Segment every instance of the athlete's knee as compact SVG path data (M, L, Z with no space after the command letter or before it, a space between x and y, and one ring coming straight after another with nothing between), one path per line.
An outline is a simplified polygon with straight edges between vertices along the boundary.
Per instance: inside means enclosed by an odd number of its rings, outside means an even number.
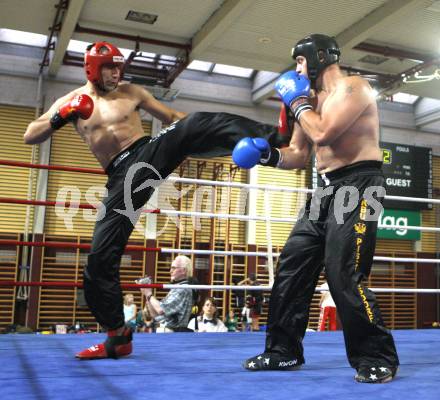
M306 241L303 240L299 237L293 237L288 240L281 253L279 258L279 262L278 271L289 272L294 270L301 265L309 260L309 256L308 252L310 252L309 245Z
M101 264L102 260L100 260L100 258L98 254L92 253L88 255L87 263L84 268L84 282L91 283L95 282L99 279L100 271L99 264Z
M200 130L198 129L202 129L203 121L206 120L206 113L204 112L193 112L195 113L191 113L182 121L185 125L185 131L189 133L190 133Z
M112 271L117 263L117 260L113 257L111 253L102 251L97 251L89 254L88 258L87 263L84 269L84 281L93 282L100 280L105 279L113 274Z

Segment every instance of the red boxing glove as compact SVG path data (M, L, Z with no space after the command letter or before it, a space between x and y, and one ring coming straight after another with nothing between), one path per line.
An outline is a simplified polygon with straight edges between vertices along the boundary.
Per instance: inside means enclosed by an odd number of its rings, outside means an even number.
M93 112L94 106L93 101L91 97L85 94L80 94L82 95L77 95L72 99L60 107L58 111L53 115L50 121L51 127L55 130L59 129L65 125L69 122L74 121L79 118L84 119L84 120L89 118Z
M290 109L286 105L282 104L279 116L278 125L278 130L279 134L283 136L283 140L285 138L286 143L283 144L289 143L292 132L294 122L294 118L293 114Z

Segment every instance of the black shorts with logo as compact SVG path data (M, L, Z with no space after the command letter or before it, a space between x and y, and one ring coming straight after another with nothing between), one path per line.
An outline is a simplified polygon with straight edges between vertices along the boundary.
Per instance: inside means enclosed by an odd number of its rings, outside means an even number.
M336 304L339 317L342 323L347 354L350 364L355 368L365 365L397 366L399 362L392 336L385 327L374 294L363 285L363 280L369 276L375 250L378 219L384 192L384 179L381 168L381 161L363 161L339 169L321 177L321 201L318 201L317 191L307 202L280 255L275 281L270 300L266 344L266 351L291 355L297 358L299 362L304 362L302 341L308 324L310 304L321 272L324 267L331 294ZM340 212L345 205L350 211L344 213ZM375 188L383 192L378 196Z

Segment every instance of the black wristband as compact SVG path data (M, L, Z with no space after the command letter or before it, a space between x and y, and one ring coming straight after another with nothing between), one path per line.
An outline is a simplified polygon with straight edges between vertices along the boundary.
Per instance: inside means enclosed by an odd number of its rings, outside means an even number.
M271 147L270 152L268 153L263 154L261 158L259 163L264 166L266 166L277 167L280 162L281 162L282 158L281 153L279 149L274 147Z
M67 123L75 121L79 118L78 117L75 113L71 113L69 117L67 118L63 118L60 114L58 110L57 112L53 114L50 120L50 124L52 128L52 129L57 130L61 128L67 124Z
M153 297L153 294L149 294L151 295L148 295L146 299L148 300L146 301L150 301L151 297Z
M303 112L308 110L312 110L313 109L311 104L309 103L307 98L301 98L291 104L291 108L294 114L296 121L300 122L300 117Z
M58 110L57 112L53 114L50 120L50 124L52 128L52 129L57 130L61 128L66 125L69 121L61 116Z

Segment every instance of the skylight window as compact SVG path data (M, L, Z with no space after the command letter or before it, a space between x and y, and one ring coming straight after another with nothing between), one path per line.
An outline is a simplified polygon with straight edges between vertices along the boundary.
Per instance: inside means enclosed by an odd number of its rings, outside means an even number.
M160 58L161 60L174 61L176 60L176 57L165 55L161 55Z
M405 93L399 92L400 93L393 94L392 98L394 102L397 102L409 104L414 104L415 102L418 98L418 96L413 95Z
M90 42L87 42L70 39L67 49L69 51L80 53L85 53L87 46L91 44ZM126 59L129 56L132 51L131 49L126 49L122 48L118 48ZM142 54L146 54L150 55L150 53L144 53ZM152 54L153 58L156 54Z
M44 35L38 34L20 31L7 29L0 29L0 41L5 42L40 47L46 47L47 37L48 36Z
M231 76L247 78L250 78L254 70L252 69L238 67L221 64L214 64L214 63L197 60L193 60L186 69L195 70L205 72L209 72Z
M141 57L148 58L152 58L152 59L156 58L157 54L156 53L152 53L143 51L139 52L141 53Z
M218 64L197 60L193 60L186 69L239 77L248 78L252 77L253 69L231 66L222 64ZM13 43L44 48L47 44L47 36L33 33L7 29L0 29L0 41L2 42ZM69 41L67 49L69 51L83 54L90 43L73 39ZM164 55L160 55L160 59L164 64L176 62L176 57ZM140 57L148 59L151 62L157 58L157 54L145 52L141 52ZM132 52L132 49L119 48L119 49L126 59L127 59ZM395 101L401 101L396 98Z
M82 41L74 40L70 40L67 49L69 51L81 53L85 53L87 47L90 43Z
M226 65L220 64L216 64L213 70L214 73L224 74L227 75L248 78L252 75L253 69L244 68Z
M139 61L143 61L151 63L155 62L157 57L157 54L148 52L141 51L136 54L136 60Z
M213 63L207 62L196 60L195 60L191 62L187 68L187 69L200 71L207 72L211 69Z

